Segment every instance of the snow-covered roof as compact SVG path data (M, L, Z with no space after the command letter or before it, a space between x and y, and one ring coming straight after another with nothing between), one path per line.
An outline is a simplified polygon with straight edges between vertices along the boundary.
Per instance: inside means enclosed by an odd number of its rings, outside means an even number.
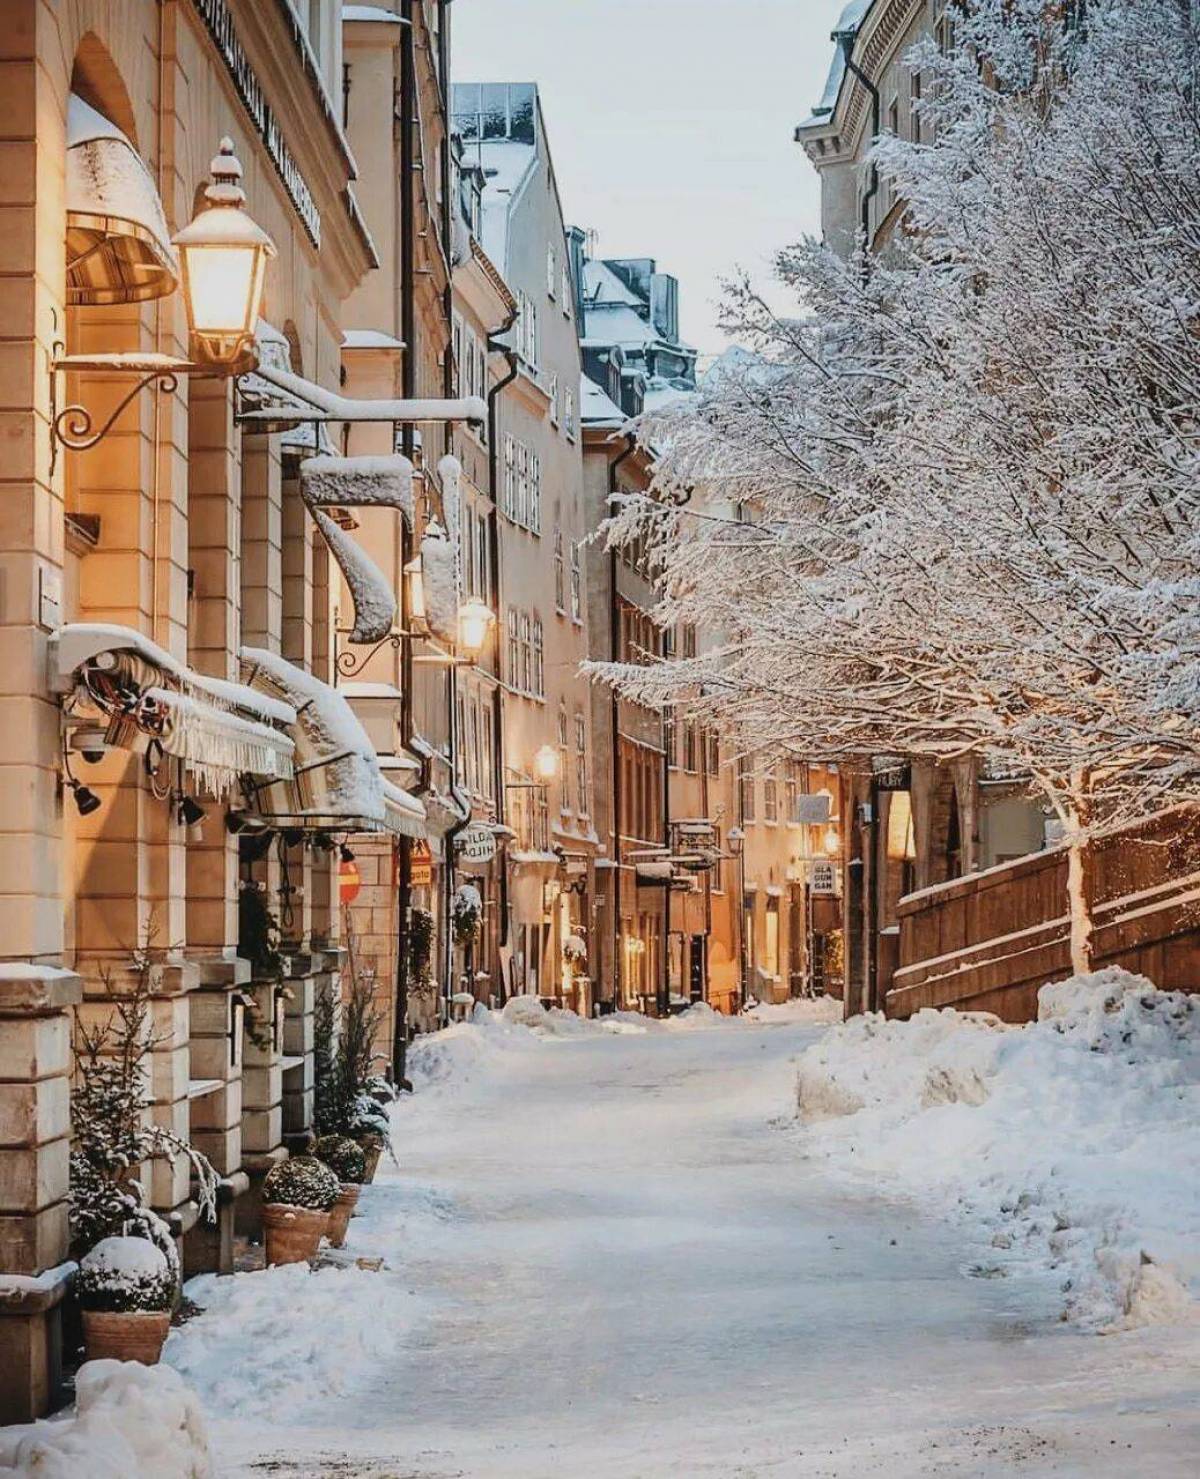
M618 427L624 424L627 419L622 410L595 381L585 374L581 379L580 406L580 421L585 426L611 426Z
M625 281L602 260L589 258L584 265L585 306L606 303L621 303L632 306L637 306L645 301L627 285Z
M505 138L484 141L470 140L464 145L464 162L478 165L484 172L486 181L482 195L481 244L485 253L504 275L507 268L508 223L511 207L535 169L538 151L536 145Z
M800 128L813 127L826 122L835 108L846 73L845 55L841 43L835 40L835 48L821 98L808 118L801 123ZM856 35L875 0L850 0L843 10L833 31L833 37L850 34Z

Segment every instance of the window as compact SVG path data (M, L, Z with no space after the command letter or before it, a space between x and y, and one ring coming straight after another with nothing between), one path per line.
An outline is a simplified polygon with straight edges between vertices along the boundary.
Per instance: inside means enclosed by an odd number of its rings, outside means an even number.
M527 526L531 533L541 534L541 488L540 455L532 450L529 454L529 502Z
M503 450L504 469L501 510L509 519L515 519L516 499L515 495L516 481L516 445L514 437L506 432L504 437Z
M677 768L677 723L673 709L666 709L663 715L663 742L669 768Z
M527 693L532 692L532 651L531 620L528 613L522 612L519 616L520 658L520 668L521 678L518 686Z
M684 724L684 770L690 773L695 773L699 769L698 758L698 737L696 724L689 721Z
M481 790L487 799L494 800L494 761L493 714L491 706L485 698L481 711L481 734L480 738L481 752Z
M682 630L682 656L686 659L695 658L697 654L697 641L695 624L685 623Z
M764 821L769 824L775 824L778 820L778 783L775 775L772 770L767 775L764 781Z
M521 689L520 666L519 619L515 608L509 607L507 615L508 683L512 689Z
M574 622L582 622L582 567L580 545L576 542L571 543L571 615Z
M562 788L562 810L569 810L569 789L568 784L569 764L568 717L565 703L560 701L557 724L560 777Z
M554 541L554 570L555 604L556 610L561 614L565 614L565 593L566 585L564 547L564 542L561 530L556 530Z
M542 698L545 692L544 675L544 638L543 627L540 617L534 617L532 624L532 669L531 692Z
M517 447L516 499L514 517L516 522L524 526L528 526L529 510L529 449L525 444L518 442Z
M586 816L590 813L588 777L586 722L583 712L577 712L575 717L577 810L580 816Z
M799 784L793 775L787 780L785 789L786 799L786 819L789 823L796 824L799 820Z
M536 368L538 361L539 338L538 331L538 313L537 304L523 291L518 295L519 313L517 327L517 353L530 368Z
M710 776L718 776L720 769L720 744L719 735L716 730L709 730L707 749L708 749L707 768Z
M560 419L560 404L559 379L557 373L552 373L549 385L550 411L551 424L558 427Z
M575 391L569 387L565 390L564 423L566 432L569 437L574 437L576 433L575 408Z
M564 259L561 270L561 305L564 316L569 318L571 314L572 287L570 274L567 263Z
M552 244L548 244L547 249L546 274L548 295L553 301L558 283L558 266L556 254Z
M920 71L914 71L910 78L910 107L911 129L913 140L919 144L922 140L921 102L922 98L922 75Z
M756 804L755 778L751 769L744 769L739 778L740 804L742 819L749 824L756 821Z

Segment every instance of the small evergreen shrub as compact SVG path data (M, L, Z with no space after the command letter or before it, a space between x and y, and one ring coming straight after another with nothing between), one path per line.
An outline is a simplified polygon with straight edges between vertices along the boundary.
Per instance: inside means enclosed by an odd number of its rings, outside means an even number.
M362 1184L366 1170L365 1155L360 1145L348 1137L334 1134L320 1137L314 1147L314 1155L331 1169L342 1183Z
M90 1311L117 1312L167 1312L173 1307L176 1291L176 1273L161 1249L145 1238L133 1236L115 1236L102 1239L83 1257L76 1280L76 1292L81 1308Z
M266 1176L263 1186L263 1199L265 1203L284 1204L314 1211L328 1211L336 1203L341 1191L341 1183L331 1168L313 1155L300 1155L279 1163Z

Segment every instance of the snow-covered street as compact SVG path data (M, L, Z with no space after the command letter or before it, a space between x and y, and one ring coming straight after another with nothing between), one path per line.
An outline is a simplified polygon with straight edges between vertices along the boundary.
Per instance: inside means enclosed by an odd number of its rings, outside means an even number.
M387 1260L385 1270L269 1271L208 1288L225 1313L196 1320L172 1336L167 1357L202 1395L222 1474L409 1476L1011 1474L1193 1474L1200 1430L1193 1376L1200 1338L1179 1326L1093 1337L1061 1324L1062 1295L1044 1279L971 1276L978 1250L943 1220L829 1177L794 1118L796 1057L823 1029L781 1019L600 1032L590 1023L549 1039L504 1026L454 1028L417 1049L418 1089L399 1109L400 1162L366 1194L346 1251Z

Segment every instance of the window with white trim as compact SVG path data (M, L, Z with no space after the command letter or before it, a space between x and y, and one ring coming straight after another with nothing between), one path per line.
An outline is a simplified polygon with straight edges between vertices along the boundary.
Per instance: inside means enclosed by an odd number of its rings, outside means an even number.
M538 697L545 697L545 687L544 638L543 626L540 617L534 616L532 623L532 655L531 692Z
M548 297L553 300L555 296L558 279L558 263L553 244L547 243L547 250L546 275Z
M564 317L571 318L572 289L571 278L568 264L564 260L561 270L561 304Z
M566 577L563 536L561 529L556 529L554 540L554 571L555 605L557 612L565 615L566 601Z
M567 436L574 438L576 431L575 406L576 402L575 391L568 386L565 391L564 404L564 425Z
M582 622L583 597L582 578L582 564L581 549L579 543L573 541L571 545L571 615L574 622Z
M533 661L531 619L529 613L522 611L519 615L520 656L520 682L518 686L526 693L532 692L532 673Z
M541 534L541 479L540 456L537 452L531 450L529 457L529 502L527 528L534 534Z
M568 717L565 701L560 700L558 715L558 734L559 768L563 811L570 811L569 768Z
M560 421L560 402L559 379L556 372L551 374L549 385L550 411L551 425L558 426Z
M590 814L586 721L583 712L577 712L575 716L577 808L580 816L586 816Z

